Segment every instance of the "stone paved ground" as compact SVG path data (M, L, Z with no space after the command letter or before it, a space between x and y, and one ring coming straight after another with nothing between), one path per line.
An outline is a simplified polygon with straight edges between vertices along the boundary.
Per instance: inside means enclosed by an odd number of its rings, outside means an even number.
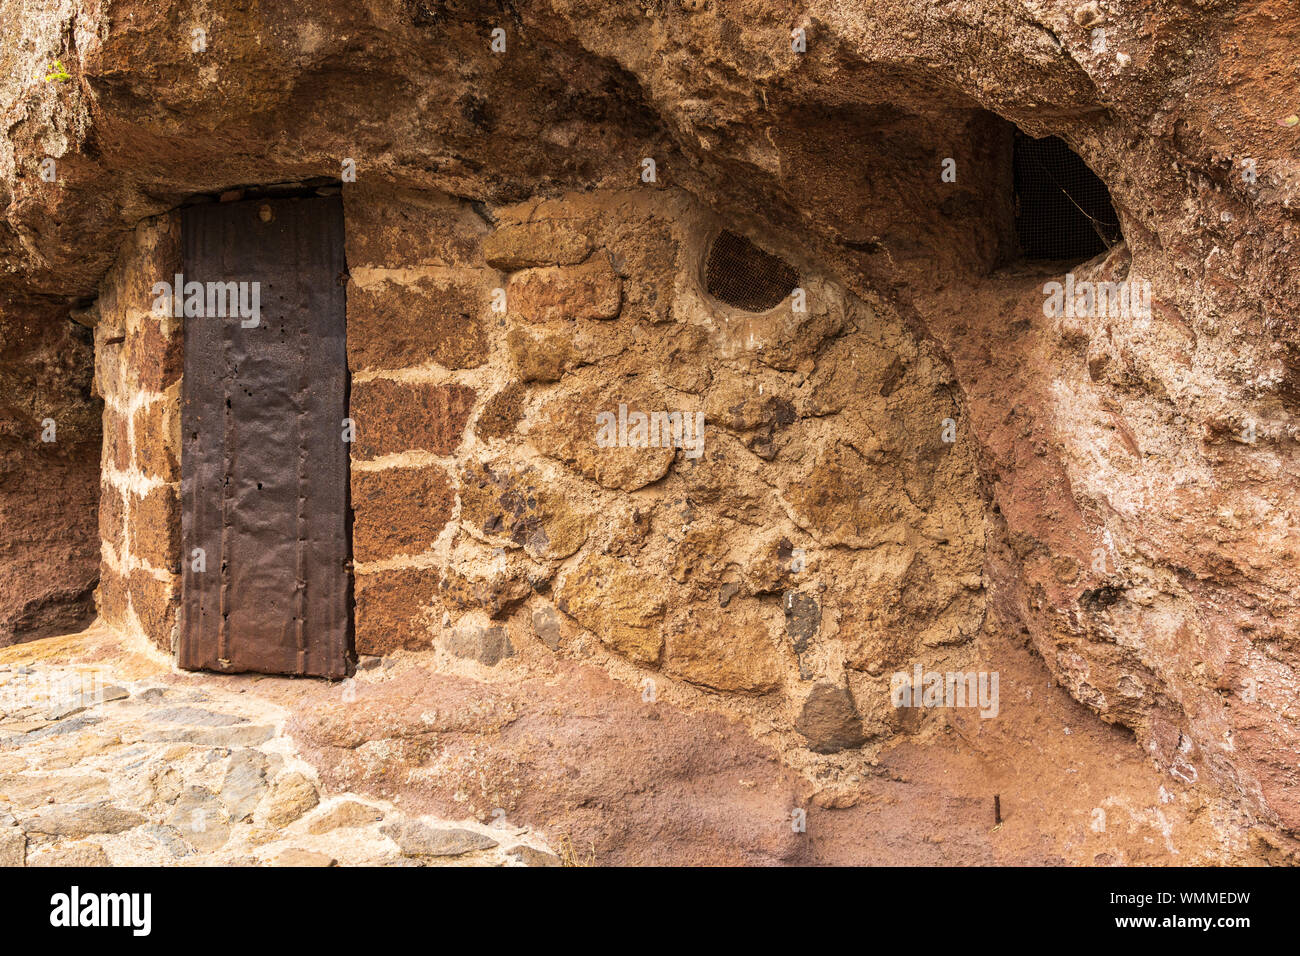
M558 865L539 835L524 828L405 815L384 801L323 791L313 768L301 759L283 729L287 712L248 690L236 692L198 678L184 686L173 682L166 664L138 656L71 664L56 640L0 650L0 866L111 865Z

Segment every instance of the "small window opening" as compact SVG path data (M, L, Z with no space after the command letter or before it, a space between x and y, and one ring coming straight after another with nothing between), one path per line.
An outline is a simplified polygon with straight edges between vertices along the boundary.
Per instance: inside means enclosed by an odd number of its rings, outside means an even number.
M724 229L714 240L707 255L705 267L705 286L710 295L727 305L750 312L765 312L775 307L792 294L798 283L798 272L779 258L760 249L747 239Z
M1054 136L1035 139L1017 131L1014 146L1013 171L1016 206L1016 230L1022 252L1026 259L1083 261L1107 250L1122 239L1119 222L1105 184L1063 140Z

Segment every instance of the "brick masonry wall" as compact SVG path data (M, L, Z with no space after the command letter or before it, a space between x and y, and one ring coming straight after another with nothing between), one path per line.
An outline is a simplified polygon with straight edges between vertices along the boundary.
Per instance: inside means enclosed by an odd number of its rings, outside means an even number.
M152 314L154 282L167 281L180 269L180 215L173 214L145 221L138 226L101 285L95 340L95 391L104 400L100 507L101 573L97 601L101 619L120 631L140 633L169 654L175 638L180 589L180 385L183 368L182 320Z

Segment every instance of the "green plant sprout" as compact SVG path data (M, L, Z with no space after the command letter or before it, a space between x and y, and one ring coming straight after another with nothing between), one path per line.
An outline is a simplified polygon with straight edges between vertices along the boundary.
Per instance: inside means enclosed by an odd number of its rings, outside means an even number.
M55 59L50 65L44 80L62 82L69 80L71 77L64 67L60 59Z

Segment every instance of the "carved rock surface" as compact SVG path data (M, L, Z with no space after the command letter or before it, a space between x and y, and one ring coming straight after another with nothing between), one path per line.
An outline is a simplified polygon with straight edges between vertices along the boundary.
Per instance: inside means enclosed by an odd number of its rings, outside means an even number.
M378 338L437 368L496 377L481 301L516 275L527 312L499 320L571 336L548 344L521 427L538 456L581 481L603 517L559 579L560 609L638 665L674 660L664 633L679 604L717 603L720 589L767 605L777 648L782 590L753 542L787 539L828 586L804 664L845 678L865 720L879 718L889 671L919 659L955 667L980 629L1023 630L1055 679L1101 719L1127 726L1167 778L1218 791L1270 826L1300 831L1300 644L1298 485L1300 171L1293 70L1300 16L1283 2L1082 5L1021 0L813 2L799 9L808 52L791 51L789 11L758 0L632 6L571 0L513 6L509 55L497 58L482 39L499 16L493 5L300 3L292 11L214 0L208 51L184 43L190 5L162 0L127 16L119 4L0 5L0 23L21 40L0 54L0 336L0 644L81 624L99 573L99 451L115 460L124 429L91 392L91 346L70 317L93 299L135 225L188 199L253 184L337 179L340 156L356 159L359 197L372 186L457 197L376 229L366 269L481 267L463 309L399 311L384 276L353 277ZM1150 280L1153 314L1142 322L1044 317L1042 287L1064 269L1013 264L1012 129L1064 138L1108 186L1126 242L1073 269L1081 278ZM700 289L699 244L718 219L772 247L821 289L809 314L726 314ZM451 480L437 464L415 464L396 476L354 471L355 499L384 496L385 520L356 526L360 560L424 555L456 513ZM573 437L621 400L720 413L699 460L672 449L603 458ZM128 567L99 578L100 612L133 609L163 646L172 612L166 593L127 602ZM527 290L527 273L591 269L575 286L594 294L581 309ZM665 592L678 546L706 518L717 541L681 566L681 592ZM425 224L455 207L456 238L424 247ZM600 581L641 577L639 599L602 597ZM59 424L53 449L39 437L44 418ZM120 361L102 334L101 370ZM655 182L639 179L645 157L655 159ZM70 78L42 79L57 58Z

